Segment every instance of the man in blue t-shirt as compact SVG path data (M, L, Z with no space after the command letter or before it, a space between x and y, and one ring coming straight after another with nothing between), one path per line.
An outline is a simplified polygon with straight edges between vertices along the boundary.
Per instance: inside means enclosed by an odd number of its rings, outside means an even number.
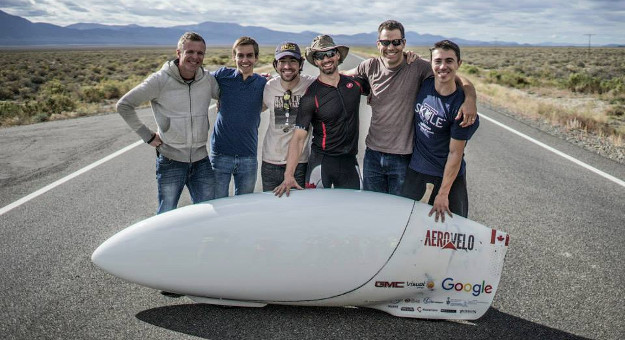
M227 197L231 178L234 177L234 191L235 195L250 193L254 191L257 175L257 156L258 130L263 102L263 92L267 79L253 72L254 66L258 60L259 48L257 42L249 37L241 37L234 43L232 53L237 69L223 67L212 73L220 86L219 109L211 139L211 160L215 176L215 198Z
M456 73L461 63L459 46L447 39L436 43L431 50L431 65L435 76L424 81L417 96L414 121L415 135L413 153L402 190L402 196L417 200L426 199L427 184L432 184L433 188L428 201L433 207L429 213L429 217L436 212L435 221L445 221L445 213L452 217L452 212L467 218L468 212L468 198L466 186L464 152L465 145L479 126L479 117L472 126L462 128L455 117L464 100L464 92L454 81Z

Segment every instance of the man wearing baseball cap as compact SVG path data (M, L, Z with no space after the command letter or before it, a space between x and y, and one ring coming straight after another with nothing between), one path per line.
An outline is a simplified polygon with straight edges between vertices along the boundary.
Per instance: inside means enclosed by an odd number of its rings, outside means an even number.
M360 189L360 173L356 157L358 149L359 116L360 96L368 94L370 89L367 81L362 78L345 76L338 73L338 65L343 62L349 51L348 46L337 45L329 35L320 35L315 38L310 47L306 47L306 60L317 67L320 71L318 78L310 85L300 102L294 133L289 145L287 163L283 182L273 190L277 196L288 195L291 188L303 189L294 178L295 169L305 144L307 134L311 126L313 136L306 177L306 188L341 188Z
M296 43L285 41L276 47L273 65L279 77L269 80L265 86L263 96L263 106L269 108L270 114L269 125L263 143L261 173L263 191L271 191L282 183L287 161L288 146L293 134L300 101L309 85L314 82L315 77L301 74L304 61L299 47ZM298 185L304 187L309 151L310 133L308 133L304 141L303 147L295 169L294 176Z

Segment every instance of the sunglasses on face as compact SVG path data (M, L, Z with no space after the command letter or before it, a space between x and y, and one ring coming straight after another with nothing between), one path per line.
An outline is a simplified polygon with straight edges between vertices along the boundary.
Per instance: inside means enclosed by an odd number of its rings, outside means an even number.
M313 59L318 60L322 60L326 57L330 58L334 57L337 53L338 52L334 49L326 51L318 51L313 53Z
M394 39L392 40L378 40L379 43L384 46L387 47L391 44L394 46L399 46L403 44L404 40L405 39Z

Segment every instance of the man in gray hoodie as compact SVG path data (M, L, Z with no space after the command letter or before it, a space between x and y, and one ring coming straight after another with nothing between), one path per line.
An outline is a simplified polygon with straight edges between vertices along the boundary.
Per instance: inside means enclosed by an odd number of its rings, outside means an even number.
M183 188L187 185L193 204L214 198L215 179L207 149L207 144L209 125L208 114L211 98L218 99L219 87L214 77L202 67L206 46L204 39L196 33L187 32L179 40L176 51L177 59L165 63L160 71L154 73L122 97L117 104L117 111L131 128L147 143L156 148L156 175L158 187L158 214L171 210L176 208ZM157 126L157 132L153 131L142 122L137 115L136 108L146 101L150 102Z

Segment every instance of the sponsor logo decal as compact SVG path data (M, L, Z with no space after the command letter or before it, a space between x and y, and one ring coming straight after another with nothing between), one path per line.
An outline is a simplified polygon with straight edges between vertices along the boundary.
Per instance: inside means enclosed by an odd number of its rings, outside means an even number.
M457 310L453 309L441 309L441 312L444 313L457 313Z
M475 241L475 237L472 235L468 235L464 233L458 233L434 230L427 230L426 233L424 243L425 246L435 247L444 249L459 250L474 250Z
M445 302L441 301L437 301L432 299L433 298L427 297L423 299L423 303L426 304L442 304Z
M401 307L401 311L409 311L414 312L414 308L412 307Z
M456 299L452 299L449 297L448 296L446 303L449 306L456 306L467 307L467 302L464 300Z
M402 281L375 281L375 287L382 288L408 288L425 289L426 287L431 290L434 288L435 284L431 279L427 281L406 281L408 282Z
M382 288L404 288L405 282L399 282L395 281L391 282L387 281L376 281L375 283L375 287Z
M458 312L461 314L476 314L477 312L476 310L472 310L462 309Z
M493 286L486 284L484 280L483 282L474 284L470 283L454 282L454 278L449 277L442 281L442 288L445 290L454 290L458 292L470 292L474 296L478 296L483 293L488 294L492 293Z
M422 311L425 312L438 312L438 309L427 308L423 308Z

